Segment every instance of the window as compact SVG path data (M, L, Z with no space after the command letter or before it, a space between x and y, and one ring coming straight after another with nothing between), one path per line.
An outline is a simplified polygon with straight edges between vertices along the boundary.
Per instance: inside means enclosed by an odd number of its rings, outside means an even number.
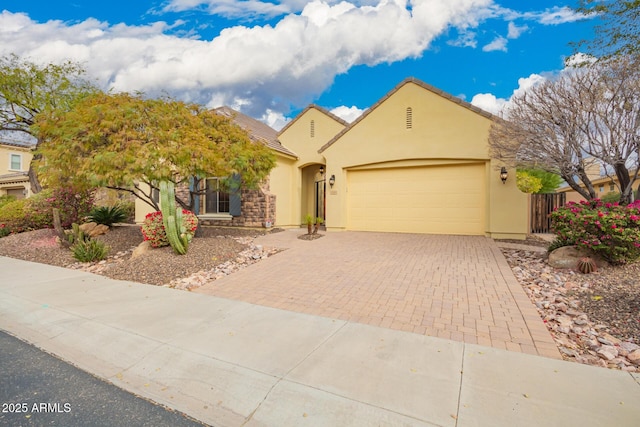
M9 169L18 171L22 170L22 156L19 154L10 154L10 165Z
M615 191L615 184L613 183L611 183L609 189L611 192Z
M604 185L600 185L599 188L599 192L604 192Z
M216 213L230 213L230 200L229 193L220 190L220 178L211 178L206 180L205 201L205 213L211 214Z
M313 138L315 137L315 124L314 120L311 120L310 123L310 137Z
M412 109L411 107L407 107L406 112L406 129L412 129Z

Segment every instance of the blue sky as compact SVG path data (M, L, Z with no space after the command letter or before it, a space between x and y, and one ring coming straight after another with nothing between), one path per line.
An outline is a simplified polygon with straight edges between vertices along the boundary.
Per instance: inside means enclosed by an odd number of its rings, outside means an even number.
M592 37L594 19L584 20L569 9L576 1L456 0L352 0L348 2L291 0L265 2L254 0L220 0L108 1L83 0L67 1L33 0L20 2L0 0L0 54L16 53L42 63L70 60L81 62L103 88L121 91L142 91L153 97L166 92L177 98L213 107L228 105L279 128L310 103L316 103L351 121L407 77L415 77L496 114L515 92L564 69L564 60L574 52L568 42Z

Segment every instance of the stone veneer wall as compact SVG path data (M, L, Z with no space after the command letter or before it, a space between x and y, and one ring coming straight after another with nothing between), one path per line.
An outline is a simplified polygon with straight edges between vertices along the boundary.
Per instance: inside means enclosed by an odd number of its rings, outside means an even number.
M260 189L248 190L245 189L241 190L241 215L230 219L221 220L202 218L200 220L202 225L217 226L259 227L265 227L265 222L270 221L272 225L275 223L276 207L276 196L269 193L269 182L264 182ZM181 185L176 187L176 196L188 202L189 198L189 190L187 185ZM201 205L201 211L205 211L203 202Z
M275 215L276 195L266 193L261 190L241 190L241 216L234 217L230 220L218 220L203 218L201 220L203 225L224 226L264 227L267 220L270 220L271 224L275 223Z

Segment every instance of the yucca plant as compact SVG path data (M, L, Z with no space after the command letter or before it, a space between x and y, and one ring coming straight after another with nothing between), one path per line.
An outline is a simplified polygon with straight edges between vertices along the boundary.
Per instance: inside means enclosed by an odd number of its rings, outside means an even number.
M102 260L108 255L108 249L103 242L96 240L80 240L70 248L75 259L81 262L90 262Z
M91 212L88 217L90 221L91 221L111 227L115 223L124 222L127 218L127 214L124 209L117 205L115 206L103 206L94 208Z

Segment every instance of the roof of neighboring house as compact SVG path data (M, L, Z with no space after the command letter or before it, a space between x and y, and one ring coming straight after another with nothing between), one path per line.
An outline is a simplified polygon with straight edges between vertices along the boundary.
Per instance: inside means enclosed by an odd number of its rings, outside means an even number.
M337 116L326 109L315 104L310 104L302 111L292 120L278 132L278 136L282 134L310 109L315 109L326 115L344 126L349 126L348 122Z
M16 172L14 173L0 175L0 184L12 184L28 182L29 181L28 172Z
M0 139L0 145L16 147L25 148L29 149L30 148L35 148L35 143L24 141L16 140Z
M618 183L618 177L614 175L610 176L604 175L597 178L591 178L591 182L594 186L607 184L612 183ZM565 183L564 185L556 190L558 192L563 192L576 191ZM635 172L635 170L630 170L629 172L632 177ZM582 188L585 185L580 181L578 183Z
M380 105L407 84L412 83L417 85L444 98L476 113L492 120L498 119L498 117L463 100L413 77L409 77L400 83L361 115L361 116L346 127L318 150L320 154L351 129L359 123Z
M239 112L227 106L223 106L213 110L218 114L231 118L234 122L249 133L250 137L254 140L263 142L271 149L290 156L297 157L297 155L282 145L277 138L278 132L269 126L262 122Z

